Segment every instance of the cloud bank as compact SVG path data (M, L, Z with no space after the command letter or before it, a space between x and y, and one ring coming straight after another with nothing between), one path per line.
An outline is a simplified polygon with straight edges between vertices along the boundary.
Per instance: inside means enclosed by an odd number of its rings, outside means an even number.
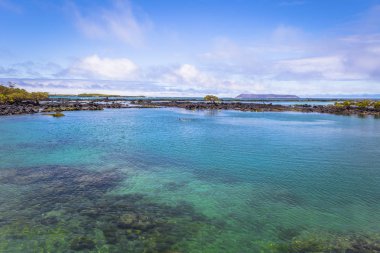
M62 76L66 76L70 78L96 79L117 80L130 80L136 78L136 73L138 69L137 65L129 59L125 58L101 58L97 55L92 55L79 60L75 62L66 70L62 74Z

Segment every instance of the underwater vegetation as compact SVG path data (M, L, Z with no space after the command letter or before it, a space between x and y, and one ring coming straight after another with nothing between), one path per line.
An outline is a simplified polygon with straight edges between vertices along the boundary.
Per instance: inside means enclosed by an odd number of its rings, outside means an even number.
M193 237L201 227L212 221L200 214L196 213L192 206L184 202L174 206L155 203L138 194L116 195L108 194L126 176L116 170L98 172L81 169L55 166L56 167L31 168L12 170L1 170L0 175L0 184L17 189L17 201L11 201L0 209L0 252L75 252L79 251L88 252L178 252L181 243Z
M375 253L380 252L380 238L379 234L367 235L346 234L340 235L326 232L324 233L303 233L295 237L289 241L282 243L272 244L271 247L275 252L290 253L298 253L311 252L316 253L320 252L327 253Z
M199 212L190 204L184 201L172 206L156 202L142 194L130 194L116 195L111 192L127 179L127 175L118 170L95 171L77 167L47 166L27 168L0 170L0 187L8 190L2 194L0 212L0 252L167 252L193 252L190 245L200 237L205 236L204 252L234 252L221 243L218 232L227 231L229 228L226 221L209 218ZM252 245L257 245L257 252L288 253L326 252L332 253L373 253L380 252L380 234L351 233L341 234L325 231L311 232L301 228L287 228L278 226L278 241L251 241ZM171 191L176 191L183 186L179 183L172 182L163 186ZM240 247L235 245L234 249Z

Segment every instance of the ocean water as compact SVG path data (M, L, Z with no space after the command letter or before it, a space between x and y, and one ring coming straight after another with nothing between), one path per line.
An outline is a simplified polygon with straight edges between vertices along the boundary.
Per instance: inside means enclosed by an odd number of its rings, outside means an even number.
M65 112L66 117L58 118L40 115L7 116L0 119L0 252L274 252L380 252L380 120L372 117L340 116L325 114L283 113L264 113L229 111L192 111L162 108L158 109L116 109L100 111Z

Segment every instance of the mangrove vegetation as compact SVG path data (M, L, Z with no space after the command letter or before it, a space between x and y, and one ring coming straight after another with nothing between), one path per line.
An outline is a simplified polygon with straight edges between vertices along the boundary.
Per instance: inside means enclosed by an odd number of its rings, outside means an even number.
M48 93L46 92L29 92L23 89L11 87L7 87L2 85L0 85L0 104L10 104L17 103L25 101L30 101L38 103L41 100L48 99Z

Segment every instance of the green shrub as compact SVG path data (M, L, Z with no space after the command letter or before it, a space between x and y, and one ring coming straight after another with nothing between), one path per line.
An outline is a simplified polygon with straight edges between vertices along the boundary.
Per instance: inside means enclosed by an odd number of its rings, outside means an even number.
M349 100L343 102L343 106L348 107L352 105L354 103L351 101L347 101Z
M377 101L376 103L375 101L373 105L376 110L380 110L380 101Z
M48 97L48 93L44 92L27 92L26 90L17 88L8 87L1 85L0 86L0 103L13 103L25 101L33 101L37 102L41 100L49 98Z
M360 108L366 108L370 106L372 102L369 100L363 100L356 103L356 105Z
M216 96L214 95L206 95L204 98L205 101L216 102L221 100Z

